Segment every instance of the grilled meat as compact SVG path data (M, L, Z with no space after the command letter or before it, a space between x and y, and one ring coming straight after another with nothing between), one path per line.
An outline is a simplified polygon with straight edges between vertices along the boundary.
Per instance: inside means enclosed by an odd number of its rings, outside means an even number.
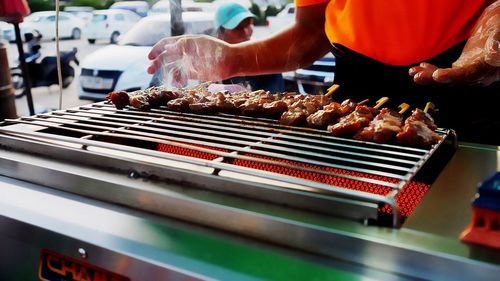
M328 130L332 135L337 136L352 136L362 129L368 125L373 118L376 109L366 106L362 105L358 105L355 110L346 116L340 118L339 122L335 124L328 126Z
M412 115L406 119L404 124L400 132L396 136L398 143L411 146L420 147L429 147L439 141L442 138L434 131L437 127L434 122L431 116L427 113L419 109L415 109L412 113Z
M168 101L181 97L183 95L179 92L171 91L163 88L157 87L152 87L148 89L143 91L137 91L130 93L122 91L118 92L112 92L107 95L107 100L113 103L119 110L129 105L142 110L148 110L152 108L167 104Z
M354 135L354 139L366 141L373 141L379 143L387 143L399 133L403 124L403 116L399 113L387 108L383 108L380 112L370 123L367 127L365 127L360 131Z
M317 96L304 95L304 97L297 97L298 100L288 106L288 110L281 115L280 119L280 123L284 125L295 126L301 125L306 122L307 117L321 109L325 105L331 103L331 100L323 95Z
M324 106L323 109L319 110L312 114L307 117L306 121L310 127L319 127L317 128L325 127L330 124L334 123L338 118L345 116L350 113L354 110L357 104L350 99L348 99L340 104L336 102L332 102Z

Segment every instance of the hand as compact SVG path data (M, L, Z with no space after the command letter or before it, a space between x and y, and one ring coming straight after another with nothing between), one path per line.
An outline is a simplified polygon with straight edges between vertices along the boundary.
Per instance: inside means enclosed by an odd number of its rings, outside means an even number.
M204 81L213 81L225 79L229 71L229 65L226 63L228 55L231 49L230 45L213 37L202 35L187 35L185 36L171 37L165 38L158 42L148 54L148 58L152 61L147 70L151 75L159 70L163 70L163 76L165 84L173 84L177 86L181 86L185 85L188 79Z
M487 86L495 82L500 80L500 8L498 2L487 9L478 22L473 32L473 34L468 40L458 60L452 64L452 68L440 68L434 65L424 62L417 66L410 68L409 73L417 84L428 85L428 84L445 83L478 85Z

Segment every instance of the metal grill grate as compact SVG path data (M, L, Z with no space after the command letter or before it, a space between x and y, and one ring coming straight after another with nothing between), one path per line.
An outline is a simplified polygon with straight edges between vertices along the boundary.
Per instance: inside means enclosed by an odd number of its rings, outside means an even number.
M140 162L148 164L147 157L165 159L211 169L206 174L222 179L236 178L244 186L255 186L250 192L244 192L245 196L312 209L353 217L368 216L360 210L367 208L378 213L388 213L392 215L391 223L395 226L400 225L400 215L408 216L430 185L411 181L423 165L442 144L444 140L428 150L387 144L377 144L333 137L325 131L313 129L282 126L272 120L222 114L208 116L168 111L162 108L146 112L133 109L118 110L110 105L102 102L76 108L5 121L0 128L2 133L39 141L55 141L63 148L69 145L81 145L81 150L90 151L96 148L106 149L106 153L112 157L111 151L125 152L143 156ZM343 206L355 201L354 214L358 208L363 214L347 215L345 210L332 210L332 199ZM223 188L208 184L201 184L206 188L237 194L241 194L235 186ZM284 193L297 198L288 202L286 198L269 198L270 190L274 196ZM19 129L20 124L37 125L35 130ZM438 131L447 138L451 133L447 129ZM79 159L83 164L100 165ZM264 190L263 186L280 188Z

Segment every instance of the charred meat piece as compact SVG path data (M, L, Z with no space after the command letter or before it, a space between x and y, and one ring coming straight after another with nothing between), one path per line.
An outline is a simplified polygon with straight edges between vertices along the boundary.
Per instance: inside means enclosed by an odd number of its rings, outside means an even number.
M373 109L367 106L361 105L356 107L354 111L348 115L341 118L338 123L329 126L328 130L332 135L337 136L351 136L355 134L359 131L364 127L368 125L373 118Z
M273 118L275 118L280 116L289 109L287 103L282 100L274 100L276 101L269 102L262 105L262 112L265 116Z
M400 132L396 136L398 143L411 146L427 148L436 143L442 138L434 131L437 127L434 122L431 116L427 113L419 109L413 111L411 116L406 119L404 124Z
M326 104L331 103L331 100L323 95L319 96L308 96L296 97L297 101L296 101L288 107L288 111L284 112L280 118L280 123L284 125L295 126L301 125L306 122L307 117L316 112L320 109Z
M113 104L114 104L117 109L122 109L127 106L130 105L129 99L129 95L127 92L123 91L120 91L116 92L112 92L107 95L106 99Z
M107 99L115 105L119 109L121 109L128 105L130 105L136 108L143 110L147 110L151 108L162 106L167 104L167 102L183 95L181 93L167 90L157 87L153 87L142 91L141 90L130 93L124 92L112 92L108 94Z
M324 106L323 109L319 110L307 117L307 122L310 127L319 127L317 128L325 127L330 124L335 122L339 118L345 116L353 111L356 107L356 103L349 98L340 104L336 102L332 102Z
M380 112L370 123L367 127L365 127L360 131L354 135L354 139L366 141L373 141L377 143L386 143L393 139L400 131L403 124L403 116L399 113L387 108L383 108Z

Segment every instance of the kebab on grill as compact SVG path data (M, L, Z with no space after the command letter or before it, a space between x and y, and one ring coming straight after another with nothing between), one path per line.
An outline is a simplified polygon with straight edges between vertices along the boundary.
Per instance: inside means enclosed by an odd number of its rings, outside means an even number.
M363 128L369 125L370 122L379 112L378 108L388 101L388 97L384 97L377 101L377 104L373 107L369 107L365 105L360 105L356 106L355 110L349 114L341 118L340 118L338 122L332 125L328 126L328 130L332 135L337 136L341 136L345 137L354 135Z
M338 119L347 115L353 111L358 104L351 99L347 99L341 103L336 102L332 102L322 107L323 108L308 116L306 119L308 126L313 127L320 128L324 128L330 124L334 123Z
M427 103L427 104L424 110L418 109L413 110L412 115L406 119L403 126L400 131L396 136L397 142L401 144L412 146L423 147L429 147L434 144L438 142L441 138L435 131L437 128L432 117L428 114L427 110L433 106L431 103Z
M171 100L182 96L182 92L173 91L160 87L152 87L145 90L140 90L130 93L124 91L112 92L107 95L107 100L114 104L116 108L121 109L129 105L142 110L147 110L154 107L158 107L165 104Z
M387 143L391 141L401 130L403 123L404 118L403 113L409 108L409 104L404 103L399 106L401 110L398 112L388 108L383 108L380 112L370 123L370 124L362 129L353 136L354 139L365 141L372 141L378 143Z

